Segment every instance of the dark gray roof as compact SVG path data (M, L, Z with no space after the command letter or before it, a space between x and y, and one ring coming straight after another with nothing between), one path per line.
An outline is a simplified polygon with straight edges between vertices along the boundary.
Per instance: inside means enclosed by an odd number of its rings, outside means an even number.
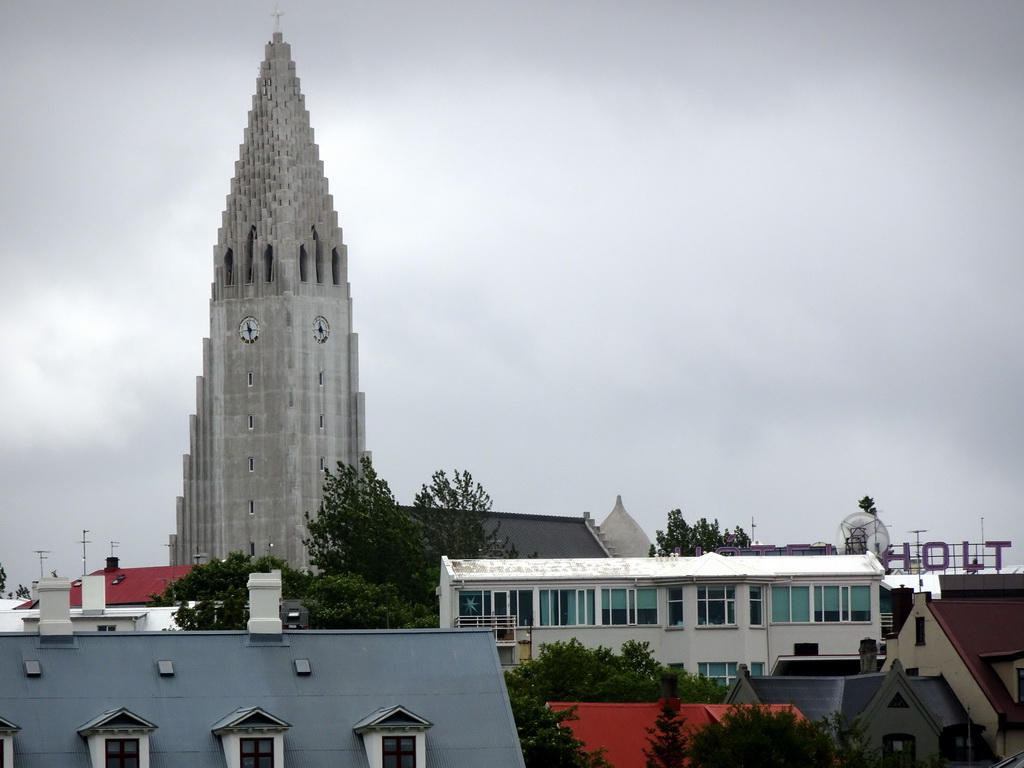
M609 554L600 541L586 518L495 512L490 512L487 516L488 531L497 529L501 539L507 537L510 544L514 545L519 557L556 558L609 558Z
M763 703L792 703L810 720L818 720L839 710L849 722L861 714L884 683L888 673L872 673L863 675L816 677L785 676L749 677L748 681ZM941 727L968 722L966 713L944 678L911 676L908 680L922 701L938 719Z
M381 708L400 706L432 724L426 735L428 762L434 768L477 766L522 768L523 762L491 632L471 630L408 630L400 631L288 631L276 642L242 632L81 633L57 643L28 633L0 635L0 717L22 728L15 738L19 768L89 768L86 743L76 730L105 712L123 708L157 726L150 738L152 768L184 765L181 755L186 750L189 768L223 768L222 746L211 730L243 709L255 708L291 725L284 737L287 764L294 768L367 766L361 740L352 727ZM159 675L157 661L173 660L174 675ZM296 672L295 659L308 659L312 673L303 676ZM26 660L39 661L41 676L26 676Z

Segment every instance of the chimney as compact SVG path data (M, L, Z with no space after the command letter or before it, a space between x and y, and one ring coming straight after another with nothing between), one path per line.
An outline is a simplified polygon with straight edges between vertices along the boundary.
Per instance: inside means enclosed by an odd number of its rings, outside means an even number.
M106 558L106 562L105 571L110 572L119 570L119 558L115 556L110 556Z
M859 650L860 660L860 674L868 674L877 672L877 658L878 648L876 640L869 638L865 638L861 641Z
M681 708L681 703L678 697L678 684L677 675L672 672L666 672L661 674L661 680L659 704L660 708L671 708L678 712Z
M890 634L898 636L902 628L912 611L914 602L914 590L904 587L890 589L890 594L892 618L892 627Z
M72 625L70 618L70 581L66 578L42 578L38 583L40 613L39 632L40 636L69 636L73 634Z
M82 609L83 615L103 615L106 607L105 600L106 576L102 575L82 576Z
M280 608L282 589L281 570L274 570L269 573L251 573L248 580L250 617L248 621L247 628L250 634L261 635L282 635L282 622L280 616Z

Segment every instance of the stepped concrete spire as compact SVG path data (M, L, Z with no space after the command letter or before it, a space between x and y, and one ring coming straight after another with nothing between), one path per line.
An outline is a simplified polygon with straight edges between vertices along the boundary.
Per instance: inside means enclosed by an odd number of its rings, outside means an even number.
M358 391L358 353L347 273L347 253L288 44L277 31L267 45L214 252L210 339L204 340L203 374L197 380L197 408L190 424L190 452L184 460L184 492L177 505L177 533L171 537L172 563L184 564L235 552L280 555L296 566L308 564L304 546L304 514L317 512L325 468L357 461L365 452L363 395Z

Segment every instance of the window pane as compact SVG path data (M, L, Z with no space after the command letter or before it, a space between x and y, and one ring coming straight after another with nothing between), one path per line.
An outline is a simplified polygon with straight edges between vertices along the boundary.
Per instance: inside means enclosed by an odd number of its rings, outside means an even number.
M870 587L866 586L855 586L850 588L851 616L851 621L870 621L871 617L871 608L870 604L871 600Z
M777 587L773 586L771 589L771 600L772 622L787 622L791 621L790 603L790 587Z
M637 589L637 624L656 624L658 620L657 611L657 589L653 588Z
M460 616L477 616L482 615L483 609L483 592L478 590L464 590L459 592L459 608Z
M809 587L803 586L799 587L795 586L790 589L791 611L791 621L796 622L810 622Z
M559 595L560 605L560 609L559 613L561 625L566 626L575 625L576 621L575 590L561 590Z
M540 626L551 626L550 595L548 590L540 590Z
M680 588L669 588L668 595L669 626L683 626L683 590Z

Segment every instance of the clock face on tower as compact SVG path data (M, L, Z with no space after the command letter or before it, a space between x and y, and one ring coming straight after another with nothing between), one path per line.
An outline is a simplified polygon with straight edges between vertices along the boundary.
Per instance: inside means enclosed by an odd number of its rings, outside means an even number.
M313 322L313 336L318 343L323 344L328 338L330 331L329 325L326 319L322 316L317 316Z
M240 321L238 333L241 340L247 344L252 344L257 340L260 334L260 325L257 319L251 316L247 316Z

